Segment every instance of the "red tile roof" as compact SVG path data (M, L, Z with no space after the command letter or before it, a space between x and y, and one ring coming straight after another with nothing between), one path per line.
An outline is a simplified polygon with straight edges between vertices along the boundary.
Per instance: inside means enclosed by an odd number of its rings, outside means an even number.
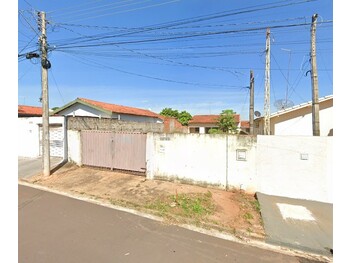
M29 106L22 105L18 105L18 115L21 116L42 116L42 109L41 107Z
M217 123L220 116L221 115L194 115L192 119L189 122L189 124L215 124ZM239 114L235 114L234 117L236 122L238 123L240 120L240 116Z
M78 98L78 100L80 100L84 102L95 106L105 110L110 111L114 113L120 113L134 115L150 117L160 118L160 115L157 114L148 110L131 107L113 104L96 101L84 98Z
M241 128L249 128L250 126L249 121L241 121Z
M218 119L221 116L219 115L194 115L190 121L189 120L189 124L198 123L207 123L205 124L212 123L217 123Z

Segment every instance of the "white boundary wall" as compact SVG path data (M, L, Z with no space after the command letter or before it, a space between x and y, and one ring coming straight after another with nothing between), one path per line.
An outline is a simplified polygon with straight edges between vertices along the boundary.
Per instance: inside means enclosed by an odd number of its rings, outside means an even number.
M19 117L18 120L18 156L23 157L29 157L34 158L40 156L40 146L39 129L39 125L42 124L42 117ZM57 124L61 125L64 133L64 157L67 156L67 147L65 137L66 139L66 126L65 117L57 116L53 117L49 117L49 125Z
M256 185L255 170L255 153L256 149L254 137L246 136L235 136L200 134L155 134L149 133L147 143L147 178L154 179L177 180L197 184L201 184L215 186L221 188L231 188L233 187L253 192L255 192ZM242 150L246 156L246 161L238 161L236 149Z
M67 131L68 151L68 160L69 162L73 162L78 165L81 166L82 164L82 160L81 141L81 135L80 131L69 130Z
M216 187L224 189L229 188L242 189L250 193L260 192L271 195L333 203L332 194L332 147L333 137L295 136L266 136L260 135L256 137L231 135L227 137L223 135L195 134L168 134L148 133L146 145L147 179L173 180L182 182ZM81 166L81 152L80 131L68 131L68 159ZM245 160L238 160L238 157L245 157Z
M305 136L258 136L257 153L257 159L258 191L267 194L300 199L313 200L329 203L333 203L332 194L332 147L333 137Z
M261 192L266 194L301 199L332 203L332 137L296 136L260 136L256 137L246 136L235 136L196 134L155 134L149 133L147 141L147 179L175 180L195 184L207 185L222 188L231 188L242 189L250 193ZM245 157L245 160L238 160L238 157Z

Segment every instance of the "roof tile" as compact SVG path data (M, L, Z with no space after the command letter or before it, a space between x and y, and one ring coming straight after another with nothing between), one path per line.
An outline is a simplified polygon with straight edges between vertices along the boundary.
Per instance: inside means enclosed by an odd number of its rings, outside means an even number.
M79 98L77 99L87 103L95 106L105 110L110 111L114 113L120 113L133 115L144 116L149 117L160 118L160 114L159 116L158 114L148 110L131 107L113 104L96 101L84 98Z
M221 115L194 115L190 121L189 120L189 124L210 124L217 123L220 116ZM234 117L236 122L238 123L240 120L240 116L239 114L235 114Z
M29 115L42 116L42 108L40 107L30 106L22 105L18 105L18 114L21 115Z

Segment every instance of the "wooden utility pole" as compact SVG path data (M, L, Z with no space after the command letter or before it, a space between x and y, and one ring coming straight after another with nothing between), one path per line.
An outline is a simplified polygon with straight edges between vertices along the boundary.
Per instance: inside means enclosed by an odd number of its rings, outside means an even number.
M49 126L49 110L48 87L48 73L47 69L50 67L50 63L47 59L47 48L46 25L46 16L45 12L38 12L39 19L38 22L39 27L41 30L41 35L39 39L40 44L41 58L41 74L42 96L42 146L43 168L43 176L50 176L50 149Z
M266 37L266 54L265 75L265 92L264 111L264 135L270 135L270 28L267 28Z
M249 127L250 135L254 135L254 75L253 70L250 70L250 102L249 119Z
M311 71L312 93L312 118L313 136L320 136L319 110L318 86L318 77L317 73L316 56L316 24L318 15L315 13L312 17L311 34Z

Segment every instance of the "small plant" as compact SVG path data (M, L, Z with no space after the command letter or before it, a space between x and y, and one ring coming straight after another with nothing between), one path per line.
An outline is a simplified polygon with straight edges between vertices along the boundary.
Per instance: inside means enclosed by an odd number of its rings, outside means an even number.
M258 213L260 213L261 209L260 203L256 200L252 201L250 201L251 204Z
M252 214L248 212L244 214L243 217L245 220L250 220L254 218Z

